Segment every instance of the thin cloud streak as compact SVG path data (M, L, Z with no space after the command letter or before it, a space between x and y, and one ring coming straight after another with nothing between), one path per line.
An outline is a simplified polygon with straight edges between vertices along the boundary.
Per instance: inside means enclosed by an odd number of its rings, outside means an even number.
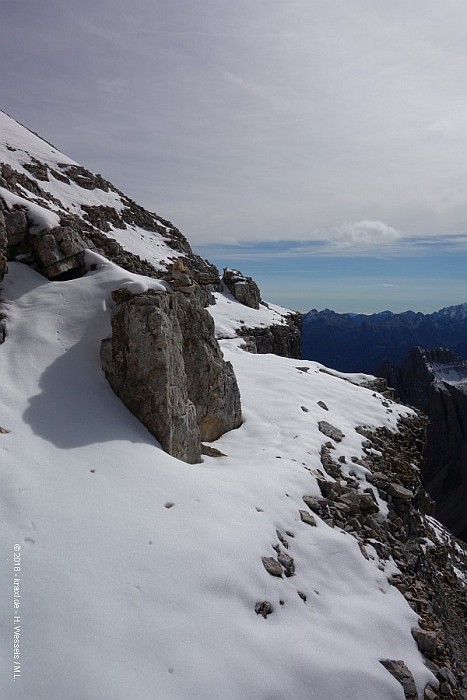
M385 242L383 246L374 241L351 245L337 245L331 240L322 239L311 241L291 241L278 244L271 243L222 245L217 244L197 246L197 250L202 251L202 255L220 258L242 260L281 259L297 259L307 257L314 258L321 257L344 258L376 258L383 259L388 258L430 256L441 254L467 253L467 234L425 237L418 238L401 236L392 242Z

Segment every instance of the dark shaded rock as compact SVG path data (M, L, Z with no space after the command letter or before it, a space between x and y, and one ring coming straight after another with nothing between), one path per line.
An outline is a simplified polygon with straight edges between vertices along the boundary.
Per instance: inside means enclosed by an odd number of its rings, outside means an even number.
M255 610L256 614L261 615L266 619L268 615L272 613L274 610L273 605L268 601L263 601L255 604Z
M444 680L445 681L454 688L458 688L458 682L454 675L450 669L446 667L443 667L439 669L437 676L440 680Z
M315 497L309 496L307 496L307 495L302 498L305 503L314 513L319 514L321 509L322 500L319 499Z
M241 423L240 396L232 366L223 360L221 351L215 339L213 322L208 312L194 300L179 293L168 293L152 291L134 296L123 290L113 294L117 304L112 317L112 338L102 342L101 353L103 368L111 386L129 408L157 438L165 450L174 456L191 463L199 462L201 457L201 441L213 441L226 431L239 427Z
M291 313L286 316L286 322L284 325L274 324L264 328L240 328L236 333L242 337L254 337L258 354L268 354L270 353L286 357L295 358L300 358L301 354L301 316L297 313ZM300 369L307 372L309 368Z
M412 500L414 495L412 491L399 484L395 483L390 483L385 486L387 491L393 498L408 502Z
M206 456L217 457L225 457L226 455L218 449L211 446L202 444L201 447L201 454Z
M249 352L253 354L257 354L257 350L256 339L252 336L243 336L243 343L241 347L244 351Z
M5 214L5 220L6 232L8 240L8 246L9 248L23 243L28 234L28 225L27 218L24 212L19 210L13 210Z
M261 300L260 289L251 277L247 277L237 270L228 268L224 268L224 273L222 279L223 282L237 301L251 308L258 309Z
M379 662L401 683L405 697L409 700L418 700L418 695L412 673L410 671L402 660L394 660L384 659Z
M31 162L23 164L23 167L29 172L38 180L45 181L49 181L48 172L48 167L46 164L42 163L35 158L31 158Z
M54 280L70 279L81 276L86 270L84 258L84 251L90 244L78 233L72 229L64 227L58 227L40 235L31 237L33 253L42 273L49 279Z
M286 577L290 577L294 575L295 571L295 564L293 558L288 555L287 553L280 551L278 555L278 559L279 563L283 566Z
M74 164L59 164L58 166L63 173L65 173L68 178L73 181L81 187L88 190L99 189L108 192L110 188L108 182L104 180L100 174L95 174L80 165Z
M427 685L424 690L424 700L435 700L439 697L438 696L437 692L429 685Z
M276 533L278 538L280 542L283 546L284 548L288 549L289 545L285 537L281 531L277 530L276 529Z
M412 631L412 635L417 643L417 645L422 654L431 659L435 653L438 636L439 635L435 632L418 628L414 628Z

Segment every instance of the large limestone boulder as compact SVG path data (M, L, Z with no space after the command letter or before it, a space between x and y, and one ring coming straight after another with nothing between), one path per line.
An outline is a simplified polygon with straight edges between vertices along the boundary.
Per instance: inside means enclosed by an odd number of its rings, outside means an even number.
M116 305L112 319L112 337L102 342L101 353L103 369L114 391L159 441L164 450L176 457L190 463L201 462L201 441L213 441L226 431L239 427L242 422L240 396L232 365L224 361L214 334L213 322L209 314L192 296L188 297L178 292L162 292L153 290L134 296L126 290L119 290L113 294Z

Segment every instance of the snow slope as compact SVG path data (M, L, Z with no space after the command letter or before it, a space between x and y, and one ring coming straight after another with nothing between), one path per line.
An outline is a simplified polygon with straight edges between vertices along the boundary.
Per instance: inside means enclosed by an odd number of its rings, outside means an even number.
M318 520L315 529L299 520L303 494L319 495L316 477L323 436L318 430L318 420L326 419L346 434L334 455L361 456L363 438L354 429L358 425L395 427L397 417L411 410L391 403L391 413L379 395L322 371L317 363L244 353L238 340L224 340L223 353L234 365L242 396L244 425L214 443L226 456L190 466L169 456L112 392L100 368L99 345L110 329L110 292L126 283L138 290L146 282L97 257L98 268L77 281L49 282L26 266L11 262L3 293L8 335L0 350L0 425L10 432L0 434L2 549L0 621L3 636L1 688L5 700L271 700L339 700L343 698L394 700L404 697L400 684L379 664L379 658L404 659L414 675L420 694L431 677L410 633L418 618L400 593L386 581L396 565L388 563L384 572L375 554L366 561L353 537ZM277 529L291 532L289 553L295 560L296 576L280 579L269 576L260 558L273 555ZM20 621L21 674L13 683L13 545L20 545ZM254 612L255 604L266 599L275 606L267 620ZM324 401L330 410L325 413L316 402ZM352 465L362 477L364 468Z

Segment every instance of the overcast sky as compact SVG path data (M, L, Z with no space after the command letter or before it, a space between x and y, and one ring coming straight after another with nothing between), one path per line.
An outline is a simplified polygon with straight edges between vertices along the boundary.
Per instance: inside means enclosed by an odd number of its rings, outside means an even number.
M407 309L418 297L420 311L467 300L467 288L460 276L453 290L452 265L467 253L467 3L463 0L221 0L79 0L5 0L1 12L1 108L81 163L100 173L146 207L173 221L203 253L250 270L261 268L261 280L280 302L292 304L292 284L298 308L330 305L339 310L378 310L397 303ZM414 279L432 279L434 255L439 262L436 294L432 285L410 297L413 281L401 292L400 283L412 260ZM366 259L367 274L376 261L388 260L387 276L373 275L382 298L359 282ZM314 299L300 298L299 286L326 268L319 289L307 288ZM359 290L354 300L342 282L349 275ZM287 289L271 278L288 269L290 280ZM362 308L369 294L374 308ZM324 292L323 301L315 301L319 290Z

